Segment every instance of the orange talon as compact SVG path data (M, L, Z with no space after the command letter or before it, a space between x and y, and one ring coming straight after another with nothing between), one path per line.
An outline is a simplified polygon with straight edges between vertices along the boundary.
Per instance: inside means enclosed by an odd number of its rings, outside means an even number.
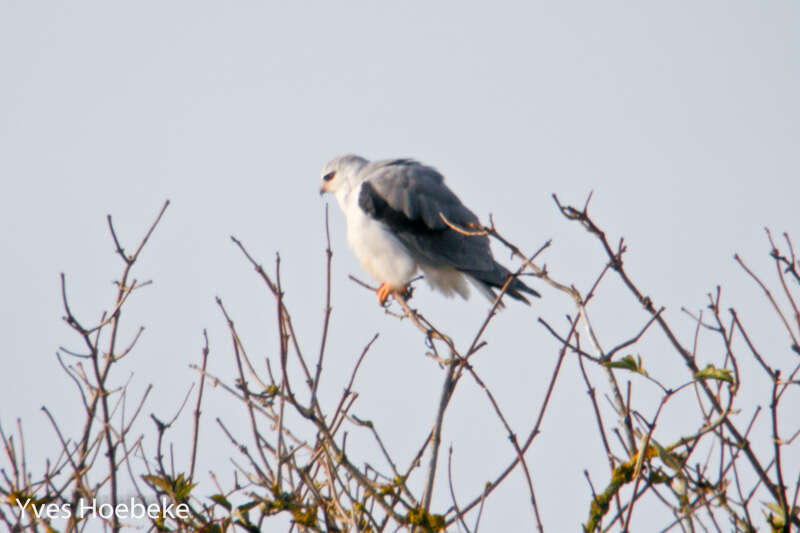
M378 299L380 305L383 306L388 298L389 294L393 291L390 286L386 283L381 283L380 287L376 290Z
M382 283L376 291L379 303L383 307L391 294L395 299L399 298L406 299L410 298L411 294L411 286L405 286L399 289L393 287L387 283Z

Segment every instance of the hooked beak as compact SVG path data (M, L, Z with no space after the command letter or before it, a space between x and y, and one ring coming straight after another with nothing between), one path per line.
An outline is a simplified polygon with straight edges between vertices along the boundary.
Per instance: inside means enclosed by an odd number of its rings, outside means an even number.
M327 192L324 187L325 186L321 186L319 192L320 196L322 196Z

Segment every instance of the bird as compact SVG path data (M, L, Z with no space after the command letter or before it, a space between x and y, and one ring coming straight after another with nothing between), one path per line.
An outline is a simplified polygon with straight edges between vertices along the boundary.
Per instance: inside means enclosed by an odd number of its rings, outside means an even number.
M370 161L358 155L350 154L335 157L323 167L320 194L332 193L345 216L348 242L364 270L380 283L377 294L379 304L383 306L391 294L394 298L406 294L408 285L418 271L422 271L430 286L447 296L459 295L467 300L471 285L493 302L496 298L495 290L507 284L506 293L513 298L531 305L525 295L540 297L539 293L528 286L493 258L487 234L467 228L480 228L479 218L464 205L445 183L444 177L435 169L412 159L397 159Z

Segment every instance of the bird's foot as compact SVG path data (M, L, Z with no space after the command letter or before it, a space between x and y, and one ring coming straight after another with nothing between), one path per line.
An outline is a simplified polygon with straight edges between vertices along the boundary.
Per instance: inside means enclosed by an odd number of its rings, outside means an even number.
M386 283L381 283L380 287L376 291L379 304L383 307L391 294L395 299L399 298L408 299L411 295L411 286L405 286L398 289Z
M380 287L376 290L379 305L384 306L388 298L389 294L393 292L392 288L389 284L385 283L381 283Z

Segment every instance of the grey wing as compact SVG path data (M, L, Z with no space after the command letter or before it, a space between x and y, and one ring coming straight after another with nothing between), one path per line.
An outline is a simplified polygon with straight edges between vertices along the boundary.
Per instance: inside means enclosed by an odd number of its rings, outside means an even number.
M421 265L436 267L452 267L469 276L490 294L494 294L492 289L503 287L511 275L507 269L495 261L491 253L488 236L483 235L473 236L465 235L453 229L442 219L442 215L452 224L462 227L479 224L479 220L444 183L443 177L434 169L412 160L403 159L370 163L361 170L367 175L362 184L358 199L360 207L370 216L386 224ZM508 285L507 293L514 298L529 303L522 292L538 297L539 293L517 278Z
M434 169L412 160L395 160L372 163L363 170L369 173L363 184L359 198L359 205L368 215L386 224L417 258L421 263L436 267L451 266L459 270L492 270L494 263L489 247L488 237L483 236L466 236L452 229L442 220L440 213L451 223L461 227L479 223L478 219L444 183L443 177Z

